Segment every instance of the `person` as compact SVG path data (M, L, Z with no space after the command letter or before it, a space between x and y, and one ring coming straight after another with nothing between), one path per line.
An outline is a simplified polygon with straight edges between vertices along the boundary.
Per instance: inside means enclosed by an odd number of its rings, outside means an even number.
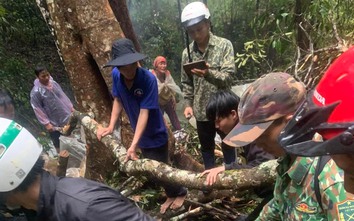
M103 184L82 178L55 177L43 169L44 161L42 157L42 147L36 139L25 128L13 121L4 118L0 118L0 142L2 150L2 156L0 160L1 173L0 174L0 201L8 206L13 207L19 206L36 211L38 221L88 221L105 220L109 221L126 220L146 221L154 219L144 213L126 198L118 192Z
M307 100L303 105L299 107L295 115L296 121L292 120L281 133L280 142L283 143L285 150L292 154L306 156L321 156L329 154L339 167L344 170L344 187L349 192L354 193L354 150L353 139L354 111L353 107L354 95L354 47L351 47L335 60L330 66L317 85L313 93L309 94ZM315 133L319 133L323 137L323 142L314 142L307 138ZM353 197L350 202L354 203Z
M60 143L59 138L61 134L58 129L66 125L68 121L73 110L73 105L58 83L54 81L50 74L46 68L42 66L37 66L34 71L37 77L34 82L34 86L31 91L30 96L30 102L32 107L39 122L44 125L46 129L49 133L54 146L59 154L60 151Z
M35 216L33 215L33 211L26 210L23 208L12 208L11 210L4 205L0 202L0 220L13 221L28 221L32 220ZM0 89L0 118L4 118L8 119L13 120L15 116L15 109L14 105L13 100L7 91L3 89Z
M209 169L215 167L215 158L214 154L216 129L213 121L209 121L206 116L205 109L210 96L214 92L220 89L231 89L232 81L234 78L235 71L234 52L232 44L229 40L214 35L211 31L210 12L204 3L200 2L193 2L185 6L181 14L181 22L187 33L193 41L192 43L187 45L182 54L181 82L182 86L182 91L185 103L184 116L187 118L194 116L196 120L197 132L201 147L202 156L205 169ZM186 63L199 60L204 60L207 64L207 68L202 70L195 68L191 70L192 74L187 74L182 67ZM234 148L228 148L223 142L222 147L224 158L224 162L227 164L234 162L236 158Z
M127 151L126 160L137 160L138 156L136 152L139 147L143 157L166 163L168 163L168 139L167 130L158 103L158 88L155 76L148 70L139 67L138 62L147 56L140 53L136 52L132 41L126 38L122 38L115 41L112 46L112 60L104 67L113 67L112 71L113 85L112 92L114 99L109 126L105 128L101 127L97 129L97 137L99 140L103 137L113 132L113 130L123 108L127 114L134 132L133 140ZM187 193L186 189L180 186L167 184L162 184L165 190L167 197L166 202L162 204L160 212L165 213L168 208L176 209L182 206Z
M159 100L158 98L160 108L163 115L166 111L172 125L174 131L181 130L181 126L176 111L176 102L177 104L176 96L181 96L181 91L173 79L170 72L167 68L167 61L165 57L161 56L157 56L153 63L154 68L151 72L156 76L158 85L158 90Z
M233 92L229 90L220 90L211 95L211 96L206 107L206 113L208 120L215 122L215 128L226 136L234 127L238 122L238 116L237 111L239 103L240 98ZM251 144L244 147L239 147L237 156L241 159L236 161L229 164L225 164L221 166L204 171L201 176L207 175L206 180L207 185L211 185L215 183L218 177L218 174L227 170L238 169L251 168L257 166L261 163L275 158L272 155L264 151L260 148L253 144Z
M10 96L6 90L2 89L0 89L0 117L6 118L9 119L14 119L15 115L15 111L14 104L11 97Z
M315 172L319 158L299 157L290 154L286 154L284 149L280 144L278 140L278 136L297 109L305 100L306 92L304 85L296 80L288 74L279 72L277 73L270 73L260 78L250 85L241 98L238 110L239 118L239 122L231 132L225 137L224 141L236 147L246 145L251 142L255 142L257 146L274 155L279 158L278 163L276 180L274 190L274 197L263 209L257 220L342 220L343 214L353 215L354 211L350 206L346 206L346 202L353 199L353 194L348 193L344 190L343 181L343 171L331 160L327 161L321 172Z

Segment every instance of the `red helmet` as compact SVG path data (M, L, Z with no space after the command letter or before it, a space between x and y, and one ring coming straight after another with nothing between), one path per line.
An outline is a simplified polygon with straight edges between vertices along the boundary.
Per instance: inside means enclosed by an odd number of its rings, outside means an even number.
M292 119L282 132L279 138L280 144L289 152L293 154L305 156L312 156L332 154L354 153L354 46L338 57L328 69L314 90L303 104L299 108ZM318 142L310 140L316 131L324 137L324 141Z

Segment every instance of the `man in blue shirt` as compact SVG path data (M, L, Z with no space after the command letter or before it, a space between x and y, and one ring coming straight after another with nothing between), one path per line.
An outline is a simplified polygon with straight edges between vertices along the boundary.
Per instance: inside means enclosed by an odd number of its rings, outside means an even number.
M131 144L127 151L126 161L139 159L136 153L138 147L141 150L143 157L166 163L168 163L168 137L166 128L158 103L158 88L155 76L149 71L139 67L138 61L143 60L146 56L137 52L129 39L123 38L114 42L112 46L112 60L104 67L113 67L112 73L113 83L113 87L112 92L114 99L110 122L108 128L99 128L97 131L97 136L99 140L104 136L113 132L113 130L123 108L124 108L128 116L134 132L134 136ZM181 207L187 193L186 189L180 186L166 184L162 184L165 190L167 196L167 200L161 207L160 212L163 213L169 208L174 209Z

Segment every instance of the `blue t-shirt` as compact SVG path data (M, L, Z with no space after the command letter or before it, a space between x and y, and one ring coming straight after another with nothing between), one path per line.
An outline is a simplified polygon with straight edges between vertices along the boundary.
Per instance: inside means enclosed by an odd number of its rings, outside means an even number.
M162 115L158 103L158 89L156 77L150 72L142 68L137 68L133 86L129 89L125 86L124 79L116 67L112 71L113 86L112 91L113 96L118 98L121 102L129 118L132 127L135 132L140 110L141 109L149 109L149 115L147 125L138 143L139 148L153 148L160 147L166 144L168 139L167 132Z

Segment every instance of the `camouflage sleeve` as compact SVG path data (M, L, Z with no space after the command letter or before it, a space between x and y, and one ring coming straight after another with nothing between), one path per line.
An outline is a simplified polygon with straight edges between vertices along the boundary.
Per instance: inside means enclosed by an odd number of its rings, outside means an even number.
M322 195L323 199L322 201L322 205L325 211L327 208L327 214L328 220L349 220L353 219L354 215L354 194L349 193L345 191L343 182L338 182L324 190L324 194Z
M273 199L268 202L264 207L256 221L270 221L270 220L274 221L281 220L280 212L280 208L279 204L281 203L279 198L281 195L282 194L280 190L281 188L281 177L277 176L274 188L274 195Z
M209 70L209 74L205 75L205 79L212 84L217 86L220 88L227 88L231 87L234 79L235 71L234 50L231 42L227 40L227 41L223 42L223 44L221 47L221 56L223 56L223 62L221 63L221 67L217 69L213 69L212 66Z
M188 73L187 75L183 68L183 64L187 63L188 62L188 58L187 51L185 48L182 54L181 71L181 78L182 92L186 108L187 107L193 107L194 94L193 77L194 76L189 76Z
M275 200L274 198L266 204L263 208L259 216L256 220L257 221L274 221L281 220L281 218L279 215L279 209L277 200Z

